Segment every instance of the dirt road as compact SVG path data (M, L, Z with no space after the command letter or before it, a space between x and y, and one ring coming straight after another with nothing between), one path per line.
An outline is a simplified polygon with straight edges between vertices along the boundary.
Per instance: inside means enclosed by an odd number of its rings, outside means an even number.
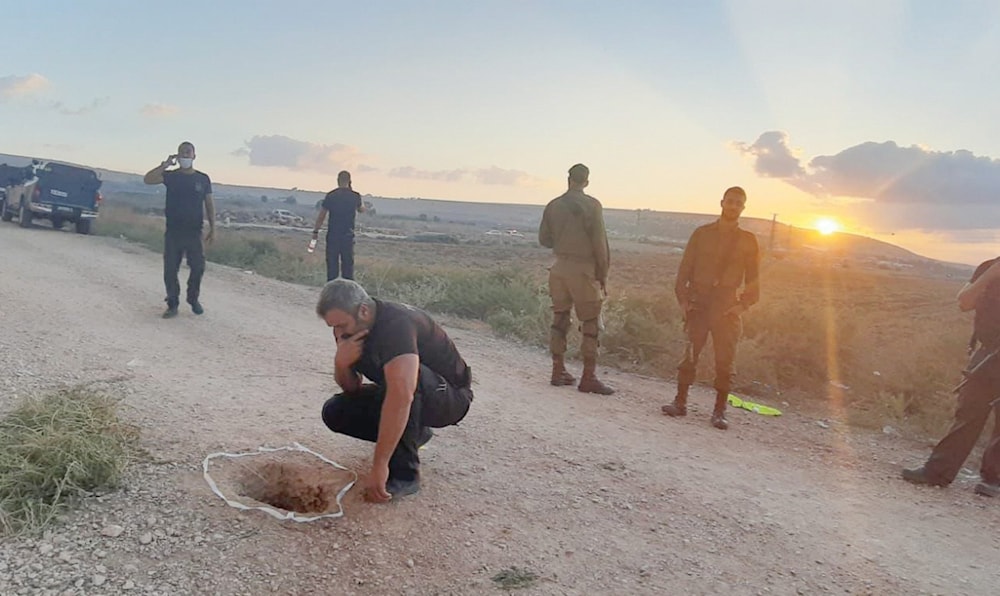
M227 507L209 491L199 472L203 456L218 449L234 451L299 442L361 472L366 470L371 445L330 434L319 419L320 405L335 389L331 373L334 347L329 332L312 312L317 291L210 264L202 291L206 315L163 320L161 264L159 255L115 240L0 225L0 353L6 361L0 385L0 409L26 390L69 382L116 379L156 461L134 468L125 491L94 498L47 536L0 543L0 594L194 593L199 594L498 594L493 576L510 566L530 570L539 576L524 594L757 594L761 593L986 594L1000 590L1000 503L973 495L968 477L946 490L913 488L898 479L898 468L926 455L926 445L829 424L792 412L776 419L735 411L727 433L708 427L709 394L695 394L695 410L684 420L665 419L657 411L674 387L661 381L602 371L619 392L608 399L548 386L546 353L499 340L467 327L449 329L476 376L475 403L462 425L441 430L424 452L424 489L417 497L384 506L365 505L355 490L348 494L344 519L297 525ZM102 536L108 524L123 527L120 537Z

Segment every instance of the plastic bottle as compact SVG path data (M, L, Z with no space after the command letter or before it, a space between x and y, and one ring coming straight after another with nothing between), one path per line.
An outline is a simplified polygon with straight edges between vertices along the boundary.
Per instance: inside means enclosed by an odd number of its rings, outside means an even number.
M307 252L309 253L313 253L317 245L317 238L311 238L308 244L307 248Z

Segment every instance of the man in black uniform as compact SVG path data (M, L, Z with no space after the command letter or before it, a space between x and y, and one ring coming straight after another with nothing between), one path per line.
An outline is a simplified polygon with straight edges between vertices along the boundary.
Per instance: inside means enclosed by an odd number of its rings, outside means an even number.
M366 499L377 502L416 493L420 482L418 449L432 437L430 427L439 428L456 424L465 417L472 401L471 371L444 330L426 312L407 305L377 300L370 297L362 286L351 280L337 279L327 283L322 290L317 306L317 314L332 328L337 345L335 360L335 378L343 392L332 397L323 405L322 420L333 431L375 443L372 469L366 480L364 491ZM362 382L362 376L372 381L369 385Z
M158 166L147 173L143 179L146 184L164 184L166 188L165 214L166 220L166 230L164 240L164 277L167 308L162 318L171 318L177 316L180 290L178 275L182 259L186 256L190 272L187 284L187 301L196 315L201 315L205 311L199 301L201 281L205 270L205 258L202 237L203 223L206 216L209 222L209 230L204 240L208 245L213 241L215 230L215 216L211 182L209 176L192 168L196 150L192 143L185 141L178 148L178 153L171 155ZM165 168L178 163L179 168L171 170Z
M327 281L335 279L339 276L342 268L344 279L354 279L354 233L356 213L366 211L360 194L353 190L351 184L351 174L347 171L341 171L338 175L338 187L325 196L312 233L313 238L316 239L328 213L330 218L326 239Z
M954 480L982 432L991 412L994 412L994 428L990 441L983 454L980 470L980 480L974 490L980 495L992 497L1000 496L1000 258L981 263L956 298L961 311L975 310L973 337L969 348L974 348L958 392L958 403L953 424L945 437L936 445L924 466L902 470L903 479L913 483L946 486Z

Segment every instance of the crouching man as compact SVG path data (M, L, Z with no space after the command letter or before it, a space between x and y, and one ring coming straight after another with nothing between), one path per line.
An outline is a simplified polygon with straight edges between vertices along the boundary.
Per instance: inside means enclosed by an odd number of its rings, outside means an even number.
M322 413L323 421L332 431L375 443L372 469L364 484L365 499L376 503L418 492L420 483L418 449L432 437L431 429L457 424L465 417L472 401L471 371L444 330L425 312L407 305L377 300L369 296L362 286L352 280L336 279L323 286L316 311L332 330L336 341L335 378L343 392L326 401ZM362 376L372 381L363 384Z

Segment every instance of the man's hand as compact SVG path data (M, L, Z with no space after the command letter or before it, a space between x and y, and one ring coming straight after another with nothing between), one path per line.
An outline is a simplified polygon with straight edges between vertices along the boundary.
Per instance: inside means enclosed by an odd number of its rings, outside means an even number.
M377 503L384 503L389 501L392 497L386 490L386 486L388 479L388 465L373 464L372 469L365 481L364 492L364 497L366 501Z
M215 231L214 226L210 226L208 231L206 235L204 240L206 245L212 245L215 235Z
M337 350L335 358L335 366L344 370L349 369L360 359L363 349L365 337L368 335L368 330L363 330L349 337L336 337L337 346Z
M161 164L162 167L168 167L177 164L177 154L170 154Z
M724 316L732 316L730 315L740 316L745 313L748 309L742 304L737 304L725 311Z

